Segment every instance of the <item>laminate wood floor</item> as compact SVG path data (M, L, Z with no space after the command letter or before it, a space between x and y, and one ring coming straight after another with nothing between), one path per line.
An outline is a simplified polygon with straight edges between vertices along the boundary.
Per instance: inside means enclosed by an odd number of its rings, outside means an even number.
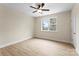
M51 41L43 39L40 39L35 38L27 40L26 40L22 42L16 44L3 48L0 49L0 55L3 56L73 56L77 55L73 46L69 44L59 42Z

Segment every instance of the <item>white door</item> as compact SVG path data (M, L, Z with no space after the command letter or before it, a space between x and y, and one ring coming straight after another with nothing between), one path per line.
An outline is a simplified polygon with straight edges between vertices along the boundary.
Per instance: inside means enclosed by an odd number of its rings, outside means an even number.
M76 17L75 15L72 19L72 37L74 45L76 46Z

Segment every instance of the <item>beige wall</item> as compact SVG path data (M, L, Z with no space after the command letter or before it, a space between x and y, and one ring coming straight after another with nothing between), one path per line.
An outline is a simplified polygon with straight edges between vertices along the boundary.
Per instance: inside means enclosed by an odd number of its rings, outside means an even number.
M72 42L71 39L71 23L70 16L71 18L70 14L71 12L70 11L66 12L64 12L52 15L41 17L33 19L33 17L31 17L24 13L18 10L18 11L11 9L8 8L0 5L0 46L2 46L12 42L18 41L24 39L28 37L32 37L33 35L33 29L34 31L34 37L42 38L46 38L47 39L59 41L71 43ZM41 20L42 18L46 18L46 19L51 17L56 17L57 19L57 32L42 32L41 29ZM33 21L35 23L33 24ZM34 25L35 25L36 26L32 26Z
M73 37L73 42L77 52L79 55L79 4L75 4L75 5L72 10L72 22L74 20L76 20L76 25L75 23L76 26L71 28L74 29L75 28L76 31L74 32L77 34L73 35L75 34L72 35L76 37L74 39ZM75 19L74 18L75 16ZM73 22L73 24L74 24L74 23Z
M33 33L33 18L24 13L23 13L18 10L18 11L11 9L8 8L0 5L0 46L4 45L17 41L24 39L26 39L28 37L32 37Z
M60 13L47 16L46 16L35 18L35 35L34 33L35 37L48 39L53 40L64 42L72 43L71 36L71 12L69 11L65 12L62 12ZM41 21L43 18L47 19L51 17L56 17L57 21L57 32L49 32L41 31Z

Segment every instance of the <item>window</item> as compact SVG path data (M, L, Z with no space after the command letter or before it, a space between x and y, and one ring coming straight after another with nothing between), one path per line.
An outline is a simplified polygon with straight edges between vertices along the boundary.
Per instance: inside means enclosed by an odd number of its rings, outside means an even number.
M44 31L50 31L55 32L56 30L56 18L51 18L49 19L43 19L42 22L41 30Z

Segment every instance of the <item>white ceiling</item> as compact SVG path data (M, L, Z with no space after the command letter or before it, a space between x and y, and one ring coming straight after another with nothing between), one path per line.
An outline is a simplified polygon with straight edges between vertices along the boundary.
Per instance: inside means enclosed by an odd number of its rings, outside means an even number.
M21 11L28 14L29 15L35 17L47 15L61 12L71 10L74 4L72 3L45 3L44 9L45 8L50 9L50 11L43 11L43 14L36 13L32 13L34 10L35 9L28 7L35 4L33 3L23 3L25 4L21 3L15 3L17 4L13 3L9 3L11 4L4 4L5 6L12 9Z

